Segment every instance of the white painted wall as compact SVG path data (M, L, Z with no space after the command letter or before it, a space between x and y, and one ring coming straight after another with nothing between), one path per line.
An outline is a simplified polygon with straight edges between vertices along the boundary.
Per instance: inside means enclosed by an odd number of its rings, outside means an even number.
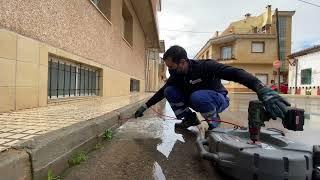
M317 52L313 53L298 57L295 58L298 59L298 68L297 83L297 87L309 87L320 86L320 52ZM312 74L311 81L311 85L301 85L301 70L305 69L309 69L307 68L312 68ZM289 68L288 83L289 87L295 87L296 67L297 66L289 66Z

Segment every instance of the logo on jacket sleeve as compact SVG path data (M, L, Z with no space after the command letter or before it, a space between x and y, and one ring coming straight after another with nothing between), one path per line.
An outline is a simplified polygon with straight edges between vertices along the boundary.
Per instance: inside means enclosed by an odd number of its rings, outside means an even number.
M197 83L202 82L202 79L201 78L194 80L190 80L189 83L192 84L196 84Z

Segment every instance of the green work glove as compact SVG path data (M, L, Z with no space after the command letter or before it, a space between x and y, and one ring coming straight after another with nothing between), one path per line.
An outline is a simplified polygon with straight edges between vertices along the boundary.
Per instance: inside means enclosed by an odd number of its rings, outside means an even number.
M276 119L276 117L279 117L283 119L285 118L285 115L287 111L287 106L290 106L290 104L275 91L265 86L263 86L257 90L257 94L259 99L264 105L266 110L270 115L272 119Z
M142 117L144 112L147 110L147 105L145 104L141 106L140 106L136 112L135 113L135 118L140 117Z

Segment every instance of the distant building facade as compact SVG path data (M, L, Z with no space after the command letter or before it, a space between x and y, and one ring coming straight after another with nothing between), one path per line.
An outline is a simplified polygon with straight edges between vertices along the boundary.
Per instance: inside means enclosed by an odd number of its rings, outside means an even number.
M271 10L271 6L267 6L265 12L258 16L251 16L251 14L246 14L245 19L231 23L221 34L217 31L213 37L207 41L207 42L196 55L195 59L214 59L225 64L244 69L254 75L266 84L270 84L271 80L277 80L276 77L277 72L272 65L273 61L278 60L277 49L277 42L276 19L275 13ZM293 11L279 11L279 28L280 50L280 58L282 65L280 69L281 81L287 81L288 67L288 63L286 62L286 58L291 52L291 37L292 17L295 12ZM222 81L227 89L232 92L250 92L251 90L237 83L225 81Z
M288 85L290 94L309 95L320 95L320 45L318 45L313 47L302 50L294 53L288 56L290 64L289 69L289 74Z

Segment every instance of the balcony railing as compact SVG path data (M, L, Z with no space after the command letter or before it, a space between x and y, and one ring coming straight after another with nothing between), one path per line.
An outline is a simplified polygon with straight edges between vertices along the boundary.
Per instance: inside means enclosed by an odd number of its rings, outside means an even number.
M228 29L229 30L224 32L225 35L230 34L272 34L271 27L267 29L260 29L256 27L252 27L251 29L249 28L238 28L232 27Z

